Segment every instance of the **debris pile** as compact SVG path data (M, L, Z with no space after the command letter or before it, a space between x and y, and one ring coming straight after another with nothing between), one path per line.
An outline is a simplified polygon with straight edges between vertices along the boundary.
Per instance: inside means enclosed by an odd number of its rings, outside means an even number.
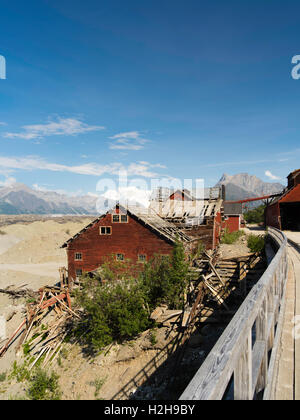
M0 357L2 357L11 345L19 338L16 350L18 353L23 346L24 354L32 354L31 363L29 369L32 369L39 359L43 356L42 366L44 367L48 363L52 364L59 353L60 348L69 330L69 321L74 317L80 317L77 313L73 311L71 305L70 292L68 287L63 285L59 286L45 286L38 290L38 300L26 304L26 314L25 318L5 344L0 350ZM9 291L13 297L20 295L18 291L13 292ZM28 295L21 293L22 297ZM35 298L37 293L34 293Z

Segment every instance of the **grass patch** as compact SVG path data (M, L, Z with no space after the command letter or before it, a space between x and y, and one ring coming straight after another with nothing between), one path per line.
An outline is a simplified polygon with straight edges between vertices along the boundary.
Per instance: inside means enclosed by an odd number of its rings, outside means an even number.
M61 400L61 393L58 382L59 377L53 371L50 376L45 370L39 369L30 377L30 385L27 391L27 395L30 400Z
M6 379L6 372L2 373L0 373L0 382L4 382Z
M221 243L224 244L233 244L237 242L241 236L245 235L246 234L242 231L237 231L230 233L226 230L221 238Z
M93 380L95 381L90 382L90 385L95 387L95 391L94 396L97 397L98 397L100 391L106 380L106 378L100 378L98 379Z

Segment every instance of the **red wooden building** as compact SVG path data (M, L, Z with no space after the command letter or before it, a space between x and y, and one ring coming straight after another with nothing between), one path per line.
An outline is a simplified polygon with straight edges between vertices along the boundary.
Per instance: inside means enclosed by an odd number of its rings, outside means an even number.
M243 224L243 207L241 203L231 203L223 202L223 217L222 228L230 233L237 231L239 231Z
M95 270L101 266L105 260L113 255L116 260L121 261L129 259L134 263L138 262L142 263L149 260L156 255L170 255L177 237L188 247L192 239L175 226L157 215L154 210L131 206L126 208L121 206L116 206L116 208L99 217L81 231L64 243L62 247L67 249L68 267L69 279L74 280L84 272L90 272Z
M300 230L300 169L299 169L289 174L288 179L288 184L287 188L283 191L282 195L275 199L267 206L265 215L266 221L266 225L274 227L283 230Z

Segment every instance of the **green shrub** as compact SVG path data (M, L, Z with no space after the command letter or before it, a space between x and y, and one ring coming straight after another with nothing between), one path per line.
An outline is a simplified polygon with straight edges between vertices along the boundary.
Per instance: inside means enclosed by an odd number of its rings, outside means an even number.
M248 248L253 252L261 252L264 250L265 246L265 238L267 237L260 235L254 235L252 234L248 236L247 243Z
M90 343L94 349L101 349L115 340L119 342L132 338L142 331L148 328L150 324L149 319L149 314L147 310L143 293L143 289L139 283L132 279L107 283L103 285L94 283L93 286L89 281L85 281L82 291L77 294L77 303L82 306L85 312L85 317L84 324L77 327L77 333L80 333L81 327L86 332L85 337L88 343Z
M264 221L264 215L266 206L264 205L262 205L255 208L244 213L244 218L247 223L263 223Z
M184 292L189 280L189 265L186 260L183 246L181 242L177 241L174 246L172 254L169 259L162 259L158 256L145 266L144 271L139 275L144 286L144 294L151 309L163 303L168 305L170 309L177 309L182 308Z
M61 390L60 392L58 381L59 378L53 371L49 377L47 372L41 369L37 369L35 373L33 373L30 379L30 384L29 388L27 392L29 399L34 400L60 400L61 396Z
M244 232L242 231L235 231L231 233L229 233L227 228L221 238L221 243L224 244L233 244L238 241L239 238L244 235Z

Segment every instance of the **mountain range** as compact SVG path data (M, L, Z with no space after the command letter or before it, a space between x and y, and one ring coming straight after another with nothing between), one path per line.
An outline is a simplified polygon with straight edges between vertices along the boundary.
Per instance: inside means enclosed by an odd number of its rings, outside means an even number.
M70 196L52 191L43 191L32 189L24 184L16 183L6 187L0 187L0 214L82 214L96 214L96 205L97 197L87 195L83 196Z
M284 187L281 183L275 183L265 182L253 175L249 175L248 173L242 173L234 175L223 174L220 180L216 185L217 186L224 184L226 188L226 199L231 201L255 197L259 197L279 193L283 191Z
M0 214L67 214L74 215L89 214L93 215L99 213L100 209L108 208L111 204L110 201L103 197L98 197L91 195L71 196L53 191L44 191L33 189L21 183L16 183L9 186L0 187ZM224 174L216 186L224 184L226 187L226 200L235 200L272 194L280 192L284 189L284 186L278 183L268 183L264 182L255 176L244 173L233 175Z

